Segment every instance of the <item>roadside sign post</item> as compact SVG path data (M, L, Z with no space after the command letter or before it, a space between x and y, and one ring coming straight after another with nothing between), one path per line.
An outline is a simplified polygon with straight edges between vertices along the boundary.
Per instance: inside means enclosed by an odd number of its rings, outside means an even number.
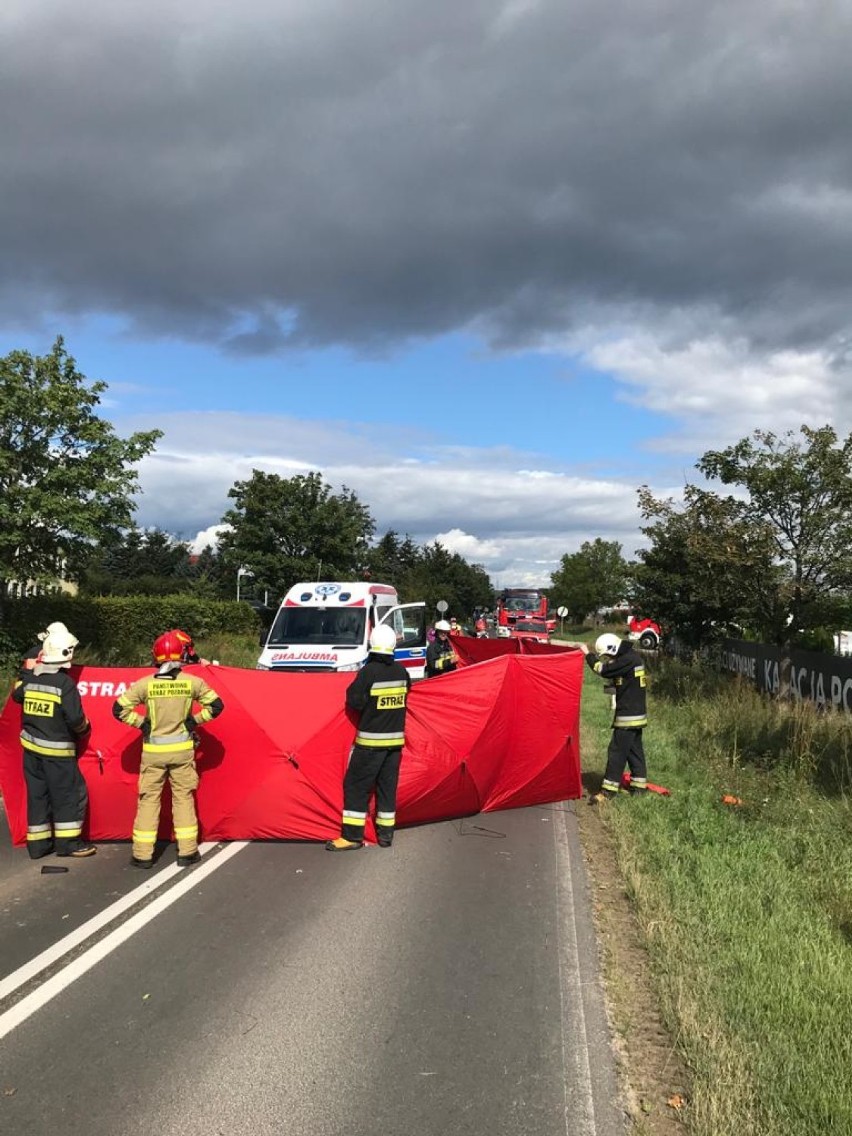
M248 568L242 566L238 568L236 576L236 598L237 602L240 602L241 581L242 577L254 577L254 573Z
M568 614L568 609L564 606L557 607L557 614L560 618L560 637L564 639L564 619Z

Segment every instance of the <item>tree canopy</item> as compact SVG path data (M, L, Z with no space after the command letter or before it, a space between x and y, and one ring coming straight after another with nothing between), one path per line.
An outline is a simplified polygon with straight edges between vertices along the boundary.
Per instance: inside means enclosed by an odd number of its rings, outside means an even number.
M445 600L448 604L447 617L454 616L464 622L470 618L475 609L494 606L494 594L488 574L482 566L468 563L460 554L448 550L438 541L421 547L416 563L403 574L397 587L403 602L425 601L431 617L439 600Z
M157 528L145 530L132 528L122 536L120 543L99 547L81 578L81 591L91 595L164 595L196 590L201 575L190 554L188 544Z
M235 573L242 566L251 572L257 587L265 587L278 596L299 580L360 578L375 525L369 510L346 485L336 494L317 471L287 478L253 469L250 480L235 483L227 495L236 503L222 516L222 523L230 527L220 534L218 543L224 560Z
M691 646L700 646L735 625L781 647L802 641L827 623L847 604L852 575L848 552L852 538L852 435L841 443L832 427L803 428L780 435L759 431L723 450L705 452L695 467L708 478L736 488L738 493L724 496L708 488L687 485L682 506L655 499L646 488L640 489L640 507L651 546L640 551L635 574L635 594L640 607L672 629Z
M646 486L639 490L640 512L648 524L642 529L651 544L638 552L638 562L632 566L631 598L636 610L660 622L665 631L674 632L682 644L696 649L717 638L755 625L766 588L773 590L776 568L773 561L771 536L765 526L744 518L737 502L689 484L684 491L684 503L655 499Z
M552 575L549 596L551 612L564 605L568 610L570 619L578 623L601 608L614 606L624 598L627 579L627 566L622 556L620 543L597 539L583 543L579 551L562 557L560 565Z
M742 521L759 526L771 535L777 572L758 609L757 620L765 637L778 644L822 625L852 583L849 549L852 545L852 434L841 442L830 425L815 430L803 425L798 435L792 431L779 435L759 430L722 451L707 451L696 465L707 477L746 491L746 500L729 498Z
M125 439L118 437L111 424L96 414L106 383L86 381L59 337L48 354L40 357L18 350L0 358L0 581L54 582L58 576L77 580L96 545L114 543L131 522L138 479L135 465L155 447L161 431L138 432Z

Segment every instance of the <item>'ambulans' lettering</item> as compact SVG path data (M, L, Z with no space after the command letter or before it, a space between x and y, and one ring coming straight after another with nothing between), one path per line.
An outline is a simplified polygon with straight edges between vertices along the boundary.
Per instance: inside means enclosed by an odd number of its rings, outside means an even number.
M276 662L283 661L307 661L336 662L336 655L331 652L317 652L300 651L298 652L274 652L272 655L272 661Z

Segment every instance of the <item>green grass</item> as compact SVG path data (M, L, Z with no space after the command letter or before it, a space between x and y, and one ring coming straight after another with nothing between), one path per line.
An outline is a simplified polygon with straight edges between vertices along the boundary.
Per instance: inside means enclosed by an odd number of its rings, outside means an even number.
M663 664L650 690L650 725L645 737L650 780L671 788L672 796L618 800L606 814L617 841L619 861L645 934L664 1015L695 1076L689 1123L699 1136L852 1134L852 1090L848 1085L852 1040L852 810L842 790L848 785L852 724L845 716L816 714L810 707L783 708L766 702L746 687L673 664ZM583 703L584 765L602 769L611 712L597 680L589 673ZM727 792L744 800L740 808L722 805L721 796Z

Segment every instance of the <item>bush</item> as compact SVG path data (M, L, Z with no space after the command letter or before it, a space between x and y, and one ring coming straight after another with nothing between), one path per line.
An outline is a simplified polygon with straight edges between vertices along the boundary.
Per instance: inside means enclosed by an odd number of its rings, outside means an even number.
M831 630L824 628L817 628L807 631L799 632L795 637L794 641L797 648L810 651L825 653L834 655L834 636Z
M622 608L615 608L611 609L602 609L597 612L595 622L601 622L612 625L622 630L627 621L629 613Z
M259 627L257 615L248 604L201 599L188 595L181 594L160 597L147 596L82 598L58 595L33 597L6 602L0 627L0 650L5 646L18 657L37 641L36 635L52 621L63 621L80 641L81 647L106 661L118 652L125 654L132 645L147 646L165 630L176 627L186 630L197 640L218 633L257 634Z

